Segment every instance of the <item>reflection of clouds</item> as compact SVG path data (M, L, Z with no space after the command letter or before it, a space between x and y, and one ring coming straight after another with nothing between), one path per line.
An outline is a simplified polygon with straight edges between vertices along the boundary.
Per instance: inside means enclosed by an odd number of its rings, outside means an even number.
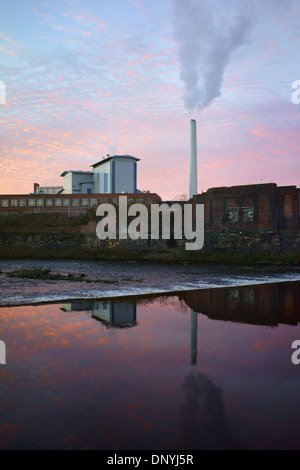
M199 371L194 370L189 372L184 381L183 388L185 395L185 402L180 410L180 434L181 446L183 449L212 450L220 450L241 448L241 446L233 440L227 423L224 404L222 398L222 390L217 387L209 378Z

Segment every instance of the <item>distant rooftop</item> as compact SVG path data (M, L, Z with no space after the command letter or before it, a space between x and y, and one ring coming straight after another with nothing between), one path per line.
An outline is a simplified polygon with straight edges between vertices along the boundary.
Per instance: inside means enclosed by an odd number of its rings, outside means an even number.
M61 177L63 177L67 174L69 173L82 174L91 174L89 175L94 174L90 171L86 171L76 170L68 170L64 172L61 175Z
M90 166L94 168L100 165L105 163L110 160L117 158L126 158L131 159L136 161L140 161L140 159L130 155L116 155L112 156L108 155L110 156L102 157L104 158L100 161Z

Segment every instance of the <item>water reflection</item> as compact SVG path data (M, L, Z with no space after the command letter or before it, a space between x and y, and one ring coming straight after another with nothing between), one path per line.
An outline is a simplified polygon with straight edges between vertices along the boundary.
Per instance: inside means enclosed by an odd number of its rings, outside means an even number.
M297 325L300 320L300 282L252 286L191 291L180 293L179 296L190 308L190 364L197 365L198 333L198 315L203 314L212 319L219 320L245 323L257 325L276 326L280 323L282 324ZM81 312L86 311L91 312L92 317L113 328L125 328L137 326L137 300L131 298L131 301L110 300L87 302L80 302L64 304L61 309L66 312L74 311Z
M180 299L184 300L191 309L196 312L201 313L212 319L218 320L238 322L257 325L276 326L280 324L297 325L300 320L300 282L280 283L265 285L212 289L184 292L178 295Z
M298 426L300 415L298 400L300 389L299 368L291 363L291 341L300 338L299 282L277 285L255 286L184 292L171 295L75 302L65 304L19 307L0 310L0 338L5 340L8 351L6 367L0 367L1 388L0 449L30 448L127 450L154 449L165 450L291 448L300 449Z
M181 448L185 450L191 449L204 450L220 450L237 449L242 447L237 441L233 439L229 425L226 417L224 401L222 395L222 390L213 383L205 374L193 369L186 376L184 380L183 389L185 396L185 401L180 410L180 434Z
M204 374L193 367L185 377L182 387L185 402L180 407L179 430L179 440L177 445L181 450L196 449L226 449L241 447L232 438L226 417L224 403L222 397L222 391ZM64 304L61 309L66 312L74 311L79 312L89 312L93 318L112 328L123 328L137 326L136 316L137 308L137 301L130 302L106 300L93 302L81 302ZM191 365L197 365L197 345L198 313L190 309L190 343Z
M64 304L61 309L66 312L75 311L79 312L86 311L91 312L93 318L100 321L108 326L115 328L127 328L137 326L136 316L137 318L137 309L136 302L127 302L104 300L106 301L84 302L80 302Z
M198 313L193 311L194 310L190 309L190 348L191 360L191 364L194 365L197 363L197 355L198 341L197 337L198 331Z

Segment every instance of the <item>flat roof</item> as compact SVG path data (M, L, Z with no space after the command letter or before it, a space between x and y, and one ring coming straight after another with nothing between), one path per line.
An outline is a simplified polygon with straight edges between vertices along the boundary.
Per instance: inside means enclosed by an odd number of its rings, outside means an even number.
M59 176L63 177L68 173L85 174L93 175L92 174L94 173L90 171L73 170L68 170L64 172Z
M118 158L126 158L137 161L140 161L140 159L130 155L113 155L115 156L102 157L104 158L100 161L90 166L94 168L100 165L105 163L110 160Z

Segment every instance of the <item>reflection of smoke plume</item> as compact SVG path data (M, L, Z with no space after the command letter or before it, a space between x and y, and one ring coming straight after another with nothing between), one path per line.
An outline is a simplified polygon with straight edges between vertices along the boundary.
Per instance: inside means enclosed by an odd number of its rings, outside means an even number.
M198 450L214 450L237 449L241 447L232 440L226 420L224 405L222 401L222 391L218 388L203 374L196 371L192 371L186 376L183 388L186 398L186 402L181 408L181 421L180 419L181 443L183 449Z
M272 16L280 16L294 4L296 0L269 0L265 2L258 0L246 0L242 1L228 0L213 0L174 0L174 33L179 45L179 59L181 70L181 78L185 85L185 91L184 100L186 108L190 111L196 109L200 111L207 107L216 98L220 96L224 73L234 51L244 44L248 37L249 32L254 22L265 15Z

